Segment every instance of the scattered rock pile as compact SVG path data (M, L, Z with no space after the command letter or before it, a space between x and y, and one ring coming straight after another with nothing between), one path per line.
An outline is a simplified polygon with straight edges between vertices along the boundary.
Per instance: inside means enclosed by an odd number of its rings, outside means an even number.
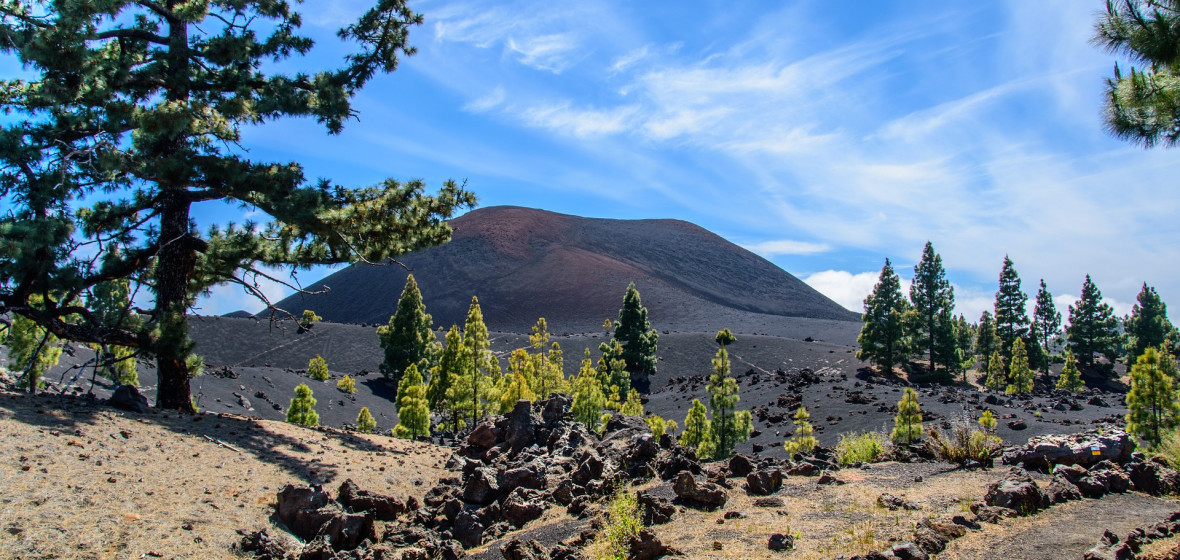
M1084 560L1129 560L1135 558L1143 546L1153 541L1166 538L1170 536L1180 534L1180 510L1172 514L1165 520L1145 528L1138 528L1129 533L1123 540L1110 530L1106 530L1098 543L1084 554Z

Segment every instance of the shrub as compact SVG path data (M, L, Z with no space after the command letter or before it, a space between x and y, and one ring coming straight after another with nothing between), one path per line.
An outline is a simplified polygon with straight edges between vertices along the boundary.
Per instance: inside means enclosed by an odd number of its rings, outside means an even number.
M324 381L330 378L328 367L325 360L320 356L318 355L309 361L308 368L308 376L312 379L319 381Z
M667 421L661 417L653 414L645 418L645 420L655 438L659 438L667 432Z
M836 447L836 455L841 465L845 466L854 463L869 463L874 462L885 453L889 444L888 438L882 433L876 432L844 433Z
M784 446L789 458L793 460L797 455L811 453L819 443L813 435L814 431L813 427L809 421L810 415L804 407L800 407L797 411L793 418L796 429L794 436L785 442Z
M299 323L300 328L306 330L310 329L316 323L323 319L312 310L305 309L302 313Z
M360 431L366 433L372 432L376 427L376 422L367 407L362 407L356 420L357 428Z
M340 379L337 383L337 389L344 392L351 394L356 393L356 387L355 380L346 374L344 377Z
M906 387L902 398L898 403L898 414L895 419L895 427L890 437L893 442L907 444L912 443L922 437L922 418L916 392L911 387Z
M990 433L994 432L997 426L997 421L993 413L989 410L985 410L980 417L978 421L979 425L985 430Z
M588 548L589 556L594 560L628 560L628 540L639 533L643 528L638 502L634 493L621 489L616 492L611 500L603 520L602 529Z
M1151 449L1152 455L1162 458L1173 468L1180 468L1180 431L1174 430L1169 430L1163 435L1159 444Z
M943 461L962 464L969 460L974 460L986 464L990 462L992 453L1001 447L1003 441L998 437L986 431L972 428L965 422L956 422L950 431L945 435L935 428L930 429L927 436L926 447L937 457Z

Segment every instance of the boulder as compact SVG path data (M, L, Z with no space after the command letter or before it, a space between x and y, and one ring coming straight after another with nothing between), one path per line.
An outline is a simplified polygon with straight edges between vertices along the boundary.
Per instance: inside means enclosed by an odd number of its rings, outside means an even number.
M366 490L362 490L350 479L346 479L339 489L337 501L342 505L353 512L367 512L372 514L375 519L385 521L395 520L398 516L406 510L406 506L399 500L393 497L377 494Z
M916 503L893 495L888 493L882 493L877 500L878 505L891 511L895 511L902 509L909 511L920 509L920 506Z
M781 498L775 497L764 497L756 499L753 503L754 507L775 508L781 508L785 506L785 502Z
M254 560L283 560L287 552L280 543L272 539L267 533L265 529L264 530L244 534L238 545L238 551L249 553Z
M547 482L544 465L535 460L523 465L506 470L499 478L499 485L502 492L510 492L519 487L538 490L546 488Z
M643 520L645 525L655 525L669 522L677 509L665 498L654 496L645 491L640 491L637 495L637 502L641 509Z
M1143 461L1129 466L1128 475L1135 490L1141 492L1154 495L1168 494L1177 490L1177 484L1180 480L1180 475L1175 470L1159 464L1154 461Z
M523 541L518 538L513 538L501 548L500 552L505 560L550 560L549 552L538 541L534 540Z
M284 487L277 495L276 506L276 513L278 517L294 535L305 541L310 541L318 534L320 529L331 516L330 512L320 511L331 502L330 496L318 486L307 487L290 485Z
M465 502L482 505L487 505L498 499L501 495L496 471L490 468L485 467L476 469L466 480L462 492L462 498Z
M821 475L822 470L817 466L808 462L793 463L787 470L787 474L791 476L803 476L808 477Z
M755 468L748 457L742 454L736 454L728 461L728 471L731 476L742 477L746 476L752 472Z
M519 487L511 493L502 505L502 514L504 519L516 528L521 528L530 521L537 519L545 512L545 506L540 500L539 495L534 491L529 491Z
M1108 529L1104 533L1103 537L1097 542L1095 546L1085 552L1083 556L1084 560L1130 560L1134 558L1136 552L1129 543L1120 543L1118 536Z
M683 555L680 551L661 542L651 530L647 529L641 529L638 534L629 538L627 543L629 560L653 560L664 556L677 555Z
M929 556L920 546L912 542L904 542L891 547L890 552L897 558L901 560L928 560Z
M453 537L465 547L469 548L478 546L482 543L486 527L484 526L475 512L469 509L464 509L456 517L452 531Z
M580 486L586 486L590 482L601 478L603 473L604 463L596 452L590 452L571 475L572 482Z
M512 411L508 416L504 439L513 451L517 452L535 443L535 435L531 413L531 403L526 400L519 400Z
M485 450L495 446L498 442L498 438L493 424L488 421L483 421L476 425L476 426L468 436L467 440L468 444L474 447Z
M565 419L572 402L569 396L561 394L555 394L540 403L542 420L547 424L556 424Z
M727 494L723 488L711 483L698 483L693 475L687 472L682 472L677 477L673 485L673 490L680 499L688 504L709 509L719 508L727 502Z
M793 535L780 533L774 533L769 536L767 547L769 550L778 552L783 551L788 551L793 549L795 540Z
M1063 503L1069 501L1082 499L1082 494L1077 486L1062 475L1054 475L1044 493L1050 505Z
M120 385L106 402L107 405L123 410L131 412L143 413L150 412L151 408L146 397L140 393L136 387L129 385Z
M1020 465L1029 469L1046 470L1054 465L1072 465L1091 466L1108 459L1120 463L1126 462L1134 450L1134 442L1124 431L1107 429L1100 433L1095 430L1068 435L1049 435L1030 438L1025 445L1006 449L1002 456L1003 463L1009 465Z
M1036 484L1025 470L1019 467L1013 467L1002 479L989 485L983 501L989 506L1011 509L1021 515L1033 514L1043 506L1043 496Z
M775 467L771 469L762 469L748 474L746 478L746 492L752 495L767 495L775 493L781 488L783 479L781 471Z
M846 483L829 472L825 470L820 475L816 482L820 485L842 485Z

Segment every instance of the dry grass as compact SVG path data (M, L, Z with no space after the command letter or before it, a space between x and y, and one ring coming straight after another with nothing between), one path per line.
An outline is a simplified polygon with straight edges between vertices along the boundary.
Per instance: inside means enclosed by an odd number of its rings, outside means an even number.
M755 499L739 489L732 490L726 507L713 513L687 509L673 518L671 523L654 528L660 538L682 550L689 558L781 558L782 554L769 551L766 545L771 533L792 533L796 534L795 549L789 557L800 559L829 559L839 554L850 556L884 548L911 538L915 523L925 516L946 520L961 512L959 503L961 494L983 495L988 483L1002 476L1001 472L956 472L926 476L923 482L916 483L910 466L884 462L868 470L843 470L838 476L849 483L842 486L818 486L814 478L788 477L776 496L784 500L784 508L760 508L753 505ZM917 502L923 507L916 511L890 511L877 505L877 497L886 492ZM743 511L748 517L716 523L728 511ZM721 542L721 550L714 550L714 542Z
M217 415L179 416L173 413L127 414L105 407L63 406L59 398L0 394L0 558L40 559L45 558L113 559L168 558L233 558L230 548L239 538L235 531L270 528L275 493L287 483L321 483L331 490L350 477L362 488L400 497L420 495L442 476L447 450L381 436L321 432L278 422Z

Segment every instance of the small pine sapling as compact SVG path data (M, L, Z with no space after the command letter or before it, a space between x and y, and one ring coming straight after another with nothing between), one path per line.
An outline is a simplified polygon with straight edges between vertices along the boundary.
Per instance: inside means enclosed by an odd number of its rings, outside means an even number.
M1032 392L1034 385L1034 371L1030 368L1024 340L1019 338L1012 343L1012 359L1009 368L1009 383L1004 391L1008 394L1026 394Z
M991 410L985 410L980 417L978 421L979 425L985 430L990 433L993 433L997 427L997 421Z
M317 355L316 357L310 360L307 369L308 375L311 379L319 381L325 381L329 379L330 375L326 362L321 356Z
M358 431L365 433L371 433L376 427L376 421L369 411L367 407L362 407L357 417L356 422Z
M1065 349L1065 362L1061 374L1058 379L1056 386L1059 389L1076 392L1084 391L1085 383L1081 378L1080 371L1077 366L1076 358L1070 349Z
M302 312L299 324L299 326L302 331L310 330L314 324L322 320L322 317L315 313L313 310L306 309Z
M712 457L713 453L712 444L711 424L707 416L706 408L698 399L694 399L685 419L685 427L679 441L681 445L694 450L700 459L706 459Z
M426 387L415 363L406 367L399 385L398 396L398 413L399 421L393 430L393 436L409 439L418 436L425 436L430 434L430 411L429 404L426 394Z
M295 398L291 399L286 416L286 421L290 423L313 427L318 425L319 421L318 413L314 409L317 401L313 396L313 391L308 385L301 383L295 389Z
M573 398L571 408L574 419L582 423L590 430L596 431L601 420L606 401L599 378L598 373L594 368L587 348L579 373L573 380Z
M1126 403L1128 410L1126 417L1128 431L1152 447L1158 446L1162 440L1163 434L1180 424L1180 403L1176 402L1179 395L1175 383L1177 372L1175 360L1171 355L1156 348L1149 347L1139 357L1130 372L1130 389L1126 397Z
M916 392L911 387L906 387L902 398L898 403L898 414L895 418L895 426L890 437L893 442L899 444L909 444L921 438L923 430L922 425L922 418Z
M659 438L665 434L667 430L667 422L662 417L653 414L646 417L645 420L654 438Z
M348 394L354 394L356 391L356 385L355 380L350 376L346 375L337 382L337 389Z
M643 406L638 391L634 389L630 389L627 399L618 407L618 411L622 414L628 416L643 416Z
M1006 388L1006 381L1007 374L1002 357L998 349L992 353L988 363L987 373L984 385L986 389L997 390L1002 390Z
M793 436L785 442L784 449L787 453L789 459L794 460L795 457L811 453L818 446L818 442L814 435L814 429L812 425L809 421L810 416L805 407L799 407L793 417L793 422L795 426L795 432Z

